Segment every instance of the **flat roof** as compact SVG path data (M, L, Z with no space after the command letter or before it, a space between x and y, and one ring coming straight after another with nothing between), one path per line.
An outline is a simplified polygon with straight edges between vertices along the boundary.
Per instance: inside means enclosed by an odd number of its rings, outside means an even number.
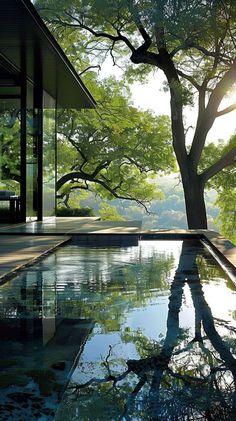
M34 80L36 72L41 69L42 73L43 88L52 96L57 99L58 106L65 108L95 108L95 101L61 48L52 35L29 0L0 0L0 54L8 60L15 67L16 71L20 71L24 62L26 67L25 71L29 80Z

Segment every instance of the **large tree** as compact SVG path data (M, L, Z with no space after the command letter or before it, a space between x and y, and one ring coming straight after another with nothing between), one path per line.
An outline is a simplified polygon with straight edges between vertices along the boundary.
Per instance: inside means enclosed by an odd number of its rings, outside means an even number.
M59 196L67 199L72 190L90 190L106 199L121 198L135 201L147 208L147 204L155 198L161 198L163 195L155 182L150 182L154 174L165 174L174 170L175 162L171 146L171 137L170 120L168 116L155 116L151 112L138 110L131 105L129 89L123 83L110 78L99 81L95 79L92 72L86 74L87 83L96 95L97 109L88 111L66 110L60 113L57 126L58 134L58 174L57 189Z
M179 165L184 191L187 216L189 228L208 228L204 198L204 189L207 182L224 168L229 165L235 164L236 150L235 146L219 157L201 172L200 168L201 158L208 134L216 119L236 109L236 102L226 106L220 104L236 82L235 29L236 4L234 0L191 0L161 0L154 2L150 0L137 1L133 0L60 0L55 3L53 0L38 0L38 5L42 12L46 10L45 16L51 23L70 30L73 35L78 31L77 39L93 56L93 65L97 57L101 62L109 50L115 64L121 62L128 70L127 74L137 77L159 68L164 75L170 92L170 102L172 126L173 148ZM196 122L190 142L186 140L187 129L184 116L185 109L191 102L196 108ZM129 58L130 67L124 59ZM75 51L78 44L74 43Z

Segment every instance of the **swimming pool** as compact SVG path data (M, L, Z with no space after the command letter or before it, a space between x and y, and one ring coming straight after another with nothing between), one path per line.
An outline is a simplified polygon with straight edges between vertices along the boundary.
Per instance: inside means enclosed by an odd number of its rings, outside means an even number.
M139 246L98 248L79 247L71 244L58 249L46 258L27 268L0 288L0 335L1 339L0 416L1 420L119 420L227 420L236 419L236 398L235 388L236 376L236 288L202 243L196 240L178 241L140 241Z

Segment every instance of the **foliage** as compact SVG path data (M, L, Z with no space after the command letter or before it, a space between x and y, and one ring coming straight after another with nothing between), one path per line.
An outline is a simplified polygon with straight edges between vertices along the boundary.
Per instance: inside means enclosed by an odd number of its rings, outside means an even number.
M231 241L236 242L236 193L236 176L235 165L232 165L225 168L209 181L208 186L214 188L217 192L216 204L220 210L216 220L216 222L224 236L230 239ZM230 149L236 147L236 135L233 135L226 144L220 140L217 144L209 143L205 149L201 164L206 167L210 163L217 157L227 154Z
M141 2L130 0L119 0L115 2L108 0L60 0L57 4L52 0L37 0L37 4L41 12L58 31L69 31L74 40L73 45L78 52L76 41L82 44L91 63L101 65L109 53L114 63L125 68L128 81L144 77L150 72L158 69L163 72L170 93L173 147L178 162L183 184L188 222L190 228L207 228L207 223L203 191L206 184L211 178L228 166L235 164L236 147L232 145L228 151L223 150L221 155L216 155L206 168L201 171L201 159L208 134L216 119L236 109L236 103L221 109L222 102L236 82L235 41L235 28L236 6L234 0L226 1L217 0L205 1L193 0L190 5L188 0L181 1L167 0L156 2L145 0ZM190 146L186 141L187 128L184 117L184 113L188 105L196 106L198 113Z
M20 129L19 110L15 109L8 110L2 110L0 113L0 125L1 129L0 136L1 164L0 172L1 184L1 189L8 189L19 193L20 169L20 145L19 143Z
M104 203L101 203L99 211L99 214L102 220L121 221L125 220L125 218L121 216L118 212L116 207L114 206L109 206L109 204L102 202Z
M152 200L149 207L149 213L140 205L131 201L118 199L112 200L112 205L115 206L119 214L127 220L137 220L142 221L142 229L187 229L187 223L182 186L177 177L170 175L164 177L158 178L158 185L164 194L164 198L161 200ZM215 204L217 193L213 188L207 190L205 197L206 199L207 213L209 229L217 230L216 219L219 211ZM81 206L88 206L93 208L98 216L99 212L99 208L103 200L91 193L88 196L80 201ZM106 201L108 207L110 201Z
M236 244L236 189L235 187L232 189L225 189L218 194L217 203L220 209L219 215L217 220L220 227L221 232L225 235L225 237L229 239Z
M150 112L139 111L130 104L130 91L124 83L110 78L104 80L95 87L94 80L94 74L86 77L89 83L96 90L97 110L79 112L75 110L61 112L58 122L58 177L57 187L60 197L75 189L91 190L102 197L110 200L115 197L134 200L145 205L155 198L162 198L162 194L155 183L151 181L154 174L170 173L175 167L175 162L171 147L171 141L170 122L167 116L156 117Z
M93 210L93 209L87 207L85 208L67 208L65 207L63 208L61 207L57 208L57 216L65 217L69 216L68 217L72 216L73 217L91 217L95 216Z

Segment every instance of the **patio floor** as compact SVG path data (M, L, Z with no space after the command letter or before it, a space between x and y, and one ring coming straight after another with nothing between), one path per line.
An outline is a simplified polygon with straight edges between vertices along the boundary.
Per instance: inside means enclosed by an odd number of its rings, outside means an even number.
M67 241L71 237L63 236L51 236L47 235L43 236L19 235L4 235L6 234L0 236L0 282L13 274L17 270L21 268L27 264L32 263L36 259L47 253L58 246Z
M142 230L141 221L101 221L97 218L71 218L61 217L59 218L49 218L41 222L31 222L11 225L9 224L0 224L0 282L12 275L12 273L63 243L69 240L72 235L87 237L91 239L101 237L105 238L107 234L122 238L134 235L136 238L143 236L146 238L165 238L171 234L180 237L178 238L196 235L206 240L213 250L224 258L226 265L229 265L229 272L234 275L236 284L236 246L214 231L202 230L185 230L181 229L169 230Z
M95 217L52 217L40 222L30 222L11 225L0 224L0 233L15 234L44 234L65 235L85 233L88 234L96 233L109 234L111 233L128 234L134 233L139 234L141 229L142 221L102 221Z

